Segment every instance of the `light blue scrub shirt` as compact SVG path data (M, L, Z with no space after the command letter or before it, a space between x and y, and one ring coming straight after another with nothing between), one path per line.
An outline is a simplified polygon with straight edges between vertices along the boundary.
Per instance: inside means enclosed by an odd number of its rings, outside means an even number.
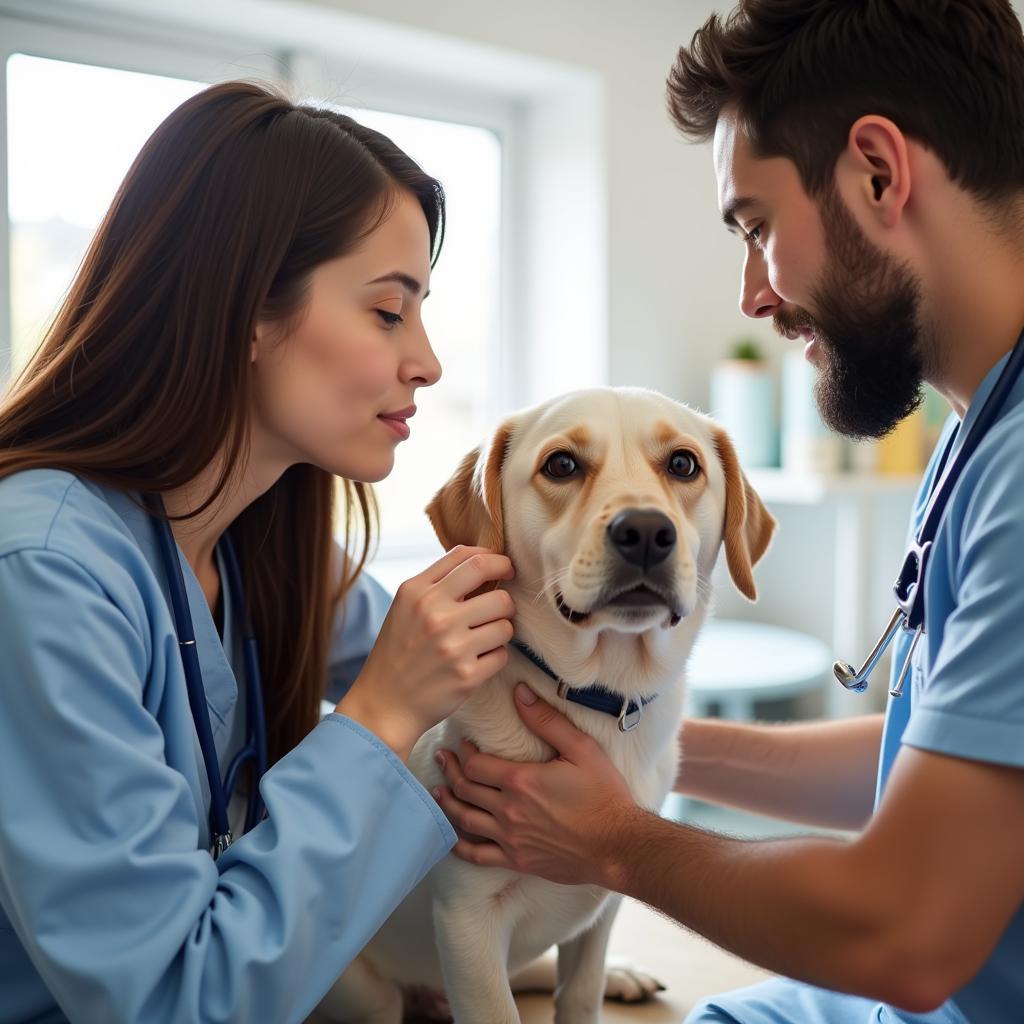
M926 577L926 632L915 654L911 683L901 698L889 698L878 771L877 805L901 744L937 753L1024 769L1024 376L1017 381L998 420L975 451L955 489L935 540ZM935 1012L918 1016L868 1000L823 990L784 978L708 999L693 1011L686 1022L739 1022L743 1024L866 1024L870 1022L932 1024L1020 1024L1024 1019L1024 907L1020 907L979 975ZM917 533L941 453L957 421L951 417L932 457L917 497L909 536ZM963 442L1005 364L1006 356L986 376L968 408L951 459ZM894 681L909 649L911 634L901 631L894 644L892 676Z
M208 784L194 728L153 521L125 495L55 470L32 470L0 480L0 1023L66 1021L100 1022L301 1021L404 896L453 845L455 834L432 799L393 753L371 733L343 715L331 714L265 775L260 788L269 816L214 863L208 852ZM218 756L225 767L240 741L238 686L224 647L235 648L230 604L225 605L226 637L221 641L198 581L181 557ZM388 608L388 595L364 573L335 622L330 661L330 696L337 700L360 668Z

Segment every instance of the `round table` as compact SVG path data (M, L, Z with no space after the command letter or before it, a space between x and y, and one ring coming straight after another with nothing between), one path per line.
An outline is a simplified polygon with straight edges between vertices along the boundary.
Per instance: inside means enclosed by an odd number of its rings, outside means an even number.
M739 721L752 721L754 701L791 697L817 689L829 678L833 659L828 647L818 639L796 630L760 623L724 619L708 621L701 629L687 667L687 688L691 714L706 714L708 705L716 702L723 717Z

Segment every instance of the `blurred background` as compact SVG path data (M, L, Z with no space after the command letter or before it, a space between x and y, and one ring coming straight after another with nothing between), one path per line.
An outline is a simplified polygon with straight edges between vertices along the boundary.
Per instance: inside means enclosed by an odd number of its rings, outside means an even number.
M446 372L441 385L422 393L413 438L399 449L396 472L379 487L384 529L373 569L389 588L430 563L440 551L421 509L459 461L506 412L562 391L597 384L649 386L720 417L733 434L751 479L782 524L778 538L757 572L760 602L747 605L719 571L718 617L791 629L852 661L862 658L887 618L916 478L945 415L932 395L923 410L884 443L855 447L825 432L811 400L812 375L799 350L737 310L742 245L721 226L709 147L684 144L665 112L664 81L677 49L712 10L730 7L696 0L517 0L434 0L0 0L0 191L8 200L0 223L0 384L24 365L42 335L118 183L145 138L172 108L209 82L240 76L286 82L297 95L336 105L389 134L447 188L450 223L424 317ZM750 690L746 715L852 714L880 706L880 695L848 695L830 682L821 656L813 679L787 695ZM783 642L773 668L786 675L788 647ZM750 661L755 684L764 662ZM706 710L724 710L711 693Z

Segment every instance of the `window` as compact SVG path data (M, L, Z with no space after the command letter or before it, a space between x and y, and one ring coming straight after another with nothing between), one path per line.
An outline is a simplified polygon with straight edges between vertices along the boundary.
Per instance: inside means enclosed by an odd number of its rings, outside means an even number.
M428 561L437 545L423 509L439 486L450 476L465 453L482 439L495 405L495 368L499 357L499 248L501 193L501 145L496 135L484 128L362 109L345 111L363 123L387 135L445 187L447 195L447 220L443 250L431 278L431 293L422 306L425 325L444 372L440 383L417 394L417 416L412 422L412 436L397 448L395 471L376 486L381 508L381 543L376 569L390 586Z
M72 280L92 236L131 163L144 141L173 108L204 87L204 83L16 54L7 60L8 202L10 232L11 332L11 368L16 374L36 349Z
M502 400L497 368L501 365L502 142L493 130L475 125L363 108L346 108L355 118L389 136L443 184L448 197L444 244L424 307L424 321L444 371L440 383L419 393L411 438L398 447L395 472L378 486L382 531L375 570L391 586L429 562L439 551L424 510L431 496L455 469L465 452L481 440ZM172 109L205 86L205 82L13 52L6 64L8 191L10 266L11 371L17 373L34 353L76 273L89 242L126 171L147 137Z

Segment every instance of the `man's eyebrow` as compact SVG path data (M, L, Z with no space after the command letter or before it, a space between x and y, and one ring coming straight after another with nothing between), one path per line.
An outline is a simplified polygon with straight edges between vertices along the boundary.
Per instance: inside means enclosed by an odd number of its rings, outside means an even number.
M407 291L414 296L418 295L422 289L421 283L415 278L401 271L393 271L368 282L369 285L388 282L395 282L399 284ZM429 290L424 294L424 298L429 294Z
M722 215L723 222L730 228L739 228L737 220L737 215L751 206L756 205L757 201L755 198L747 196L741 196L735 198L728 203L724 209Z

